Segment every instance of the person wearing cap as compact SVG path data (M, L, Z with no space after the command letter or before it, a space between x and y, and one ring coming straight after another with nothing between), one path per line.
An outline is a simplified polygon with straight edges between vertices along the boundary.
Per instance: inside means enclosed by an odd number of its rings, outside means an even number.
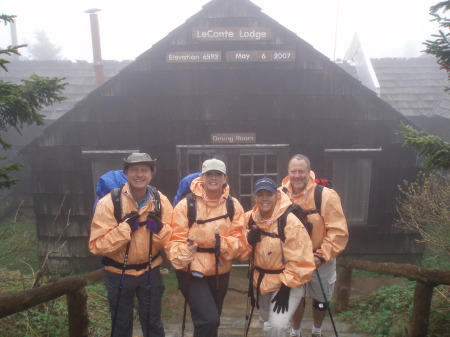
M242 247L245 240L243 236L244 212L242 207L236 199L231 197L227 182L226 167L223 161L216 159L208 159L202 165L201 176L191 182L192 193L178 203L175 208L171 225L173 230L172 238L165 248L166 254L176 271L178 286L190 308L194 329L193 337L216 337L218 332L223 303L228 287L232 260L240 256ZM188 208L191 202L195 203L196 211L195 221L190 225L188 214ZM234 214L229 214L230 208L234 209Z
M252 210L245 213L245 219L247 234L246 252L243 256L250 257L250 292L253 297L256 292L256 305L259 309L260 320L263 324L264 337L284 337L289 328L290 319L305 293L304 285L310 280L315 267L311 241L307 231L301 221L288 209L291 203L288 197L282 192L277 190L277 185L272 179L265 177L258 180L254 185L253 196L255 204ZM287 213L284 229L278 227L282 219Z
M332 296L336 279L336 257L344 251L348 241L348 230L339 195L332 189L324 187L321 196L322 200L320 210L316 209L314 193L317 185L315 181L315 175L311 168L310 161L305 155L297 154L290 159L288 166L288 176L283 179L280 190L284 190L292 202L298 204L307 214L307 220L314 225L311 236L315 265L317 269L311 280L306 286L306 296L312 298L313 325L312 330L312 337L322 337L321 327L327 311L327 306ZM292 319L291 337L303 336L300 328L305 308L305 300L303 298ZM327 297L326 302L322 291L322 288Z
M137 296L139 317L144 336L164 337L164 330L161 318L161 301L164 287L159 267L162 262L160 252L171 237L172 231L170 224L173 209L167 197L149 185L156 171L156 161L145 153L132 153L124 161L124 172L128 181L121 187L119 196L122 216L121 221L117 222L114 212L114 204L110 192L99 200L92 220L89 247L91 253L102 255L104 280L108 294L108 298L112 321L112 336L132 336L134 297Z

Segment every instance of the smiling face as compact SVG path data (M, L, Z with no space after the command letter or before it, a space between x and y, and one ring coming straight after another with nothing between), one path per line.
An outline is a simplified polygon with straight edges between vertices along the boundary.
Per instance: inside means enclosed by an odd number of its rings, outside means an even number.
M305 160L301 159L300 160L296 159L292 159L289 165L288 170L288 174L290 183L294 194L298 194L304 191L309 181L310 175L310 170Z
M153 176L153 172L149 164L143 163L135 163L129 165L125 171L126 176L133 195L135 194L146 193L147 186L151 181Z
M222 195L223 187L226 182L226 175L219 171L215 170L211 170L206 172L202 175L203 187L205 191L208 198L213 199L218 199Z
M272 216L273 212L275 208L277 197L276 193L263 189L261 189L254 194L254 199L255 203L258 207L263 219L270 219Z

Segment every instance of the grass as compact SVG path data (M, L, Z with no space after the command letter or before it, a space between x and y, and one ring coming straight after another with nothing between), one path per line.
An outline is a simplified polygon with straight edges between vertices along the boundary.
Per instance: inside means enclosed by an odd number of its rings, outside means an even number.
M0 294L20 291L31 288L34 280L34 276L40 266L37 252L36 226L33 217L25 214L15 221L9 218L0 225ZM66 298L63 296L55 300L50 301L30 309L0 319L0 337L20 336L25 337L59 337L68 335L68 319ZM109 336L111 323L106 291L103 282L97 282L86 287L88 299L89 327L89 336L98 337ZM172 292L178 292L175 274L172 272L164 276L164 282L166 289L164 296L168 296ZM171 315L170 309L163 307L163 317ZM48 275L42 284L49 281ZM136 311L135 320L138 317Z
M368 296L351 299L349 311L336 316L351 323L358 331L370 333L375 337L402 337L407 336L406 330L410 320L414 282L406 281L401 285L380 288ZM19 291L30 288L34 279L34 275L38 268L37 245L34 218L23 216L16 221L9 220L0 225L0 294ZM68 327L66 301L65 296L19 313L0 319L0 337L18 336L31 337L68 336ZM98 282L87 287L89 321L90 319L89 336L100 337L109 336L111 322L108 307L106 290L102 282ZM432 304L428 337L449 336L450 327L449 288L441 286L435 289ZM176 277L174 271L164 276L165 291L163 301L165 303L181 301L182 297L178 294ZM431 255L424 258L424 266L430 268L449 269L449 260ZM352 277L386 277L386 276L357 270ZM172 317L174 308L170 305L163 305L163 319ZM233 273L246 273L245 269L235 269Z
M372 334L375 337L401 337L408 336L408 330L411 320L415 282L406 280L400 285L395 285L387 287L382 287L369 295L363 297L350 299L350 306L349 310L338 315L339 318L352 324L354 328L358 331ZM450 336L450 309L449 302L450 288L447 286L439 286L434 289L432 300L428 333L427 337L437 337ZM427 268L434 268L444 270L449 270L450 262L445 257L426 254L423 260L423 266ZM371 275L364 271L358 271L359 274L364 276L377 277L377 274Z

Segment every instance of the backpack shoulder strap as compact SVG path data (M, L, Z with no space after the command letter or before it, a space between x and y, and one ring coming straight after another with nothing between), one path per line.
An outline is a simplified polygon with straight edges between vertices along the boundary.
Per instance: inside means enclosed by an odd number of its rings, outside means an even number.
M154 186L149 185L151 193L154 199L154 211L159 218L161 219L162 213L161 204L161 200L159 192Z
M256 224L252 216L250 215L248 222L248 229L252 229L253 226L256 225Z
M325 186L318 184L315 186L314 195L315 206L318 214L319 213L321 215L322 194L324 187Z
M119 222L120 224L122 217L121 197L121 194L123 186L121 187L113 188L110 192L111 198L113 203L114 211L114 216L118 224Z
M281 240L282 240L284 243L286 238L284 230L286 225L286 220L289 213L294 212L292 211L300 208L300 206L294 203L292 203L279 218L278 221L278 234ZM295 214L296 216L298 215L296 214Z
M234 203L232 197L229 195L226 200L226 205L228 217L229 217L231 223L233 221L235 212Z
M195 195L191 192L186 195L187 207L187 211L188 227L191 228L193 224L196 220L196 199Z

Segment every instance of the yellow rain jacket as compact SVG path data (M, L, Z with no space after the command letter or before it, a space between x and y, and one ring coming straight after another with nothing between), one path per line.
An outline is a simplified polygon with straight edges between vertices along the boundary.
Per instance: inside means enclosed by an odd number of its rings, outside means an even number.
M322 194L321 214L315 213L308 215L307 220L313 224L313 229L311 237L314 253L322 257L327 262L342 253L346 246L348 241L348 231L346 219L343 212L340 198L334 189L324 188ZM281 189L286 186L288 196L292 202L297 204L304 210L315 210L314 191L316 185L314 172L310 170L310 178L304 193L294 197L292 193L292 189L288 177L283 178Z
M282 270L281 273L273 274L265 273L260 286L260 291L261 295L278 290L283 284L291 288L296 288L310 281L312 275L315 267L311 241L305 228L299 219L294 214L289 213L286 219L286 225L284 231L286 238L284 244L280 238L261 235L261 242L256 244L254 258L254 265L253 284L257 287L259 273L258 268L266 270ZM277 199L272 218L268 220L260 220L260 213L256 204L251 211L245 213L245 223L247 224L251 216L257 227L265 232L270 233L278 234L278 219L291 204L289 199L282 191L277 191ZM252 247L246 242L246 251L242 257L251 257ZM248 224L246 226L246 233L248 233ZM281 258L284 256L285 265Z
M167 245L165 249L166 255L171 262L175 269L187 271L190 262L191 265L189 270L199 272L206 276L210 276L215 275L216 271L215 254L208 252L201 252L191 253L187 247L187 242L188 236L194 235L199 248L214 248L213 241L216 227L220 230L220 250L218 274L228 273L230 271L233 259L241 256L244 240L243 236L244 216L243 208L235 198L232 198L235 210L233 222L227 217L202 224L193 223L192 228L188 228L187 207L186 197L178 203L174 209L172 221L172 237ZM229 187L227 186L219 200L207 200L203 185L202 178L198 177L191 182L191 189L196 197L196 205L197 215L196 219L201 220L207 220L227 214L226 199L229 194Z
M143 226L138 228L134 233L131 233L131 227L125 222L117 224L114 214L114 208L110 193L99 200L92 220L89 247L91 253L96 254L103 255L123 265L127 243L130 243L127 265L137 265L149 262L149 243L150 231ZM173 209L169 200L162 193L158 191L160 195L163 227L158 234L153 233L152 255L154 260L152 260L152 267L159 266L162 262L161 255L154 259L155 255L161 250L169 239L172 233L170 223ZM139 221L145 221L149 211L154 211L154 201L152 195L144 207L138 210L136 201L132 197L130 192L128 183L126 183L121 194L122 216L132 211L136 211L140 214ZM149 269L147 268L138 271L134 269L126 269L126 275L138 276L143 274ZM112 266L105 266L106 270L116 273L121 273L122 269L116 268Z

